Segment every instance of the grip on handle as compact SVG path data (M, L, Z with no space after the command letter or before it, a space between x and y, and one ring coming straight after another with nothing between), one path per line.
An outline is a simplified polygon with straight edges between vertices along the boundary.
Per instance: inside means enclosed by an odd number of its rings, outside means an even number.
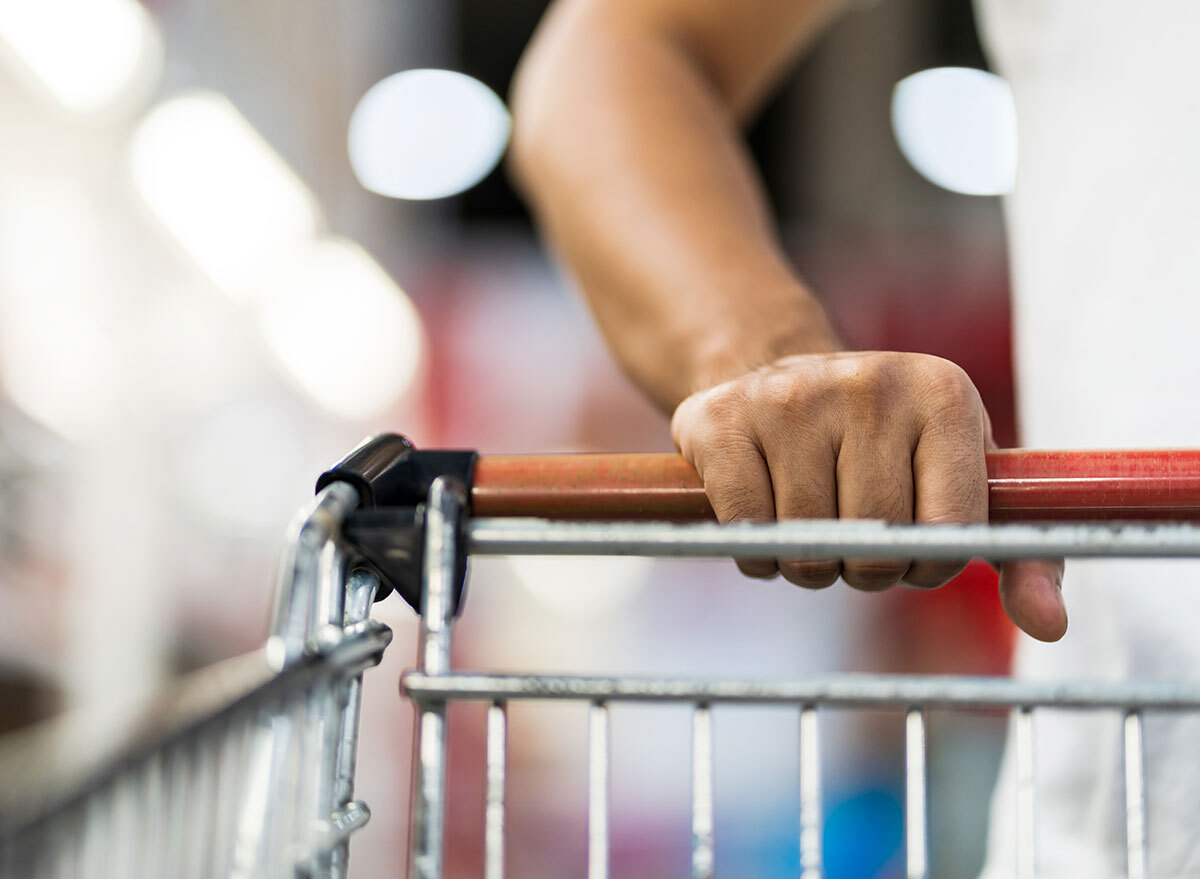
M1200 450L1076 451L1045 451L1013 449L987 453L990 521L1048 521L1147 520L1200 521ZM691 521L714 517L698 474L681 456L673 454L564 454L556 455L483 456L476 460L471 505L476 516L530 516L584 519L657 519Z

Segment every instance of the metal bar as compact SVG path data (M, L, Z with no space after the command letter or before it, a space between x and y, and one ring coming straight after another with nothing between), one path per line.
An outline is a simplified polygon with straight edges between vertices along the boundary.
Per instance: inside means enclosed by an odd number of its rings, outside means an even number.
M609 871L608 795L609 791L609 715L607 705L603 702L594 702L589 712L589 797L588 820L588 879L607 879Z
M693 714L692 824L692 879L712 879L714 868L714 807L713 784L713 753L711 709L706 703L695 706Z
M363 804L352 804L356 768L357 748L361 710L362 674L358 673L345 683L345 701L342 709L334 791L334 804L343 815L349 815L353 805L366 821L370 813ZM368 620L380 580L372 573L361 569L351 572L345 588L343 630L350 629ZM341 879L347 874L349 850L347 834L341 832L331 856L330 872L333 879ZM334 827L335 832L340 832L342 828Z
M1036 875L1036 815L1034 761L1034 740L1032 708L1026 705L1021 707L1017 713L1015 721L1016 774L1016 837L1017 873L1018 879L1033 879Z
M1149 518L1200 520L1200 450L1082 451L1049 451L1016 449L988 452L989 500L992 521L1041 519L1074 520ZM471 502L477 516L542 516L558 518L695 520L714 517L698 474L681 456L670 454L480 456L475 466Z
M819 721L816 707L810 704L803 707L800 714L800 836L799 840L801 879L823 879L822 839L823 825L819 730Z
M308 851L313 876L331 879L334 873L340 842L334 819L343 804L338 788L344 780L342 774L343 752L346 746L344 722L351 680L320 683L310 697L311 722L301 729L315 753L309 763L287 771L309 773L312 811L295 832L298 851ZM349 552L335 540L329 540L321 555L317 594L313 606L308 649L324 657L340 644L346 633L346 606L351 560Z
M906 801L905 818L906 840L906 879L928 879L927 795L926 782L926 746L924 713L922 708L910 708L906 716Z
M449 672L454 579L457 568L457 536L466 504L464 489L455 481L441 476L431 485L425 513L424 569L422 573L422 617L418 659L420 670L431 675L442 675ZM412 809L409 875L415 879L441 879L443 855L447 738L445 701L424 702L419 709L414 745L416 757Z
M490 518L473 520L468 526L468 549L471 554L610 555L641 555L671 557L816 558L851 556L862 558L894 558L898 554L912 558L958 560L979 556L995 560L1047 557L1200 557L1200 526L1189 524L901 525L872 520L791 520L782 522L721 524L582 522Z
M279 568L268 652L277 668L297 663L303 659L307 645L313 635L312 624L320 577L322 556L344 519L359 502L358 492L347 483L335 483L322 490L310 504L298 513L289 528L287 543Z
M1127 855L1127 876L1131 879L1144 879L1148 875L1147 862L1147 831L1144 774L1143 719L1140 712L1132 711L1126 714L1124 728Z
M506 711L504 703L495 702L488 708L486 742L487 777L485 807L485 879L504 879L506 754L507 744Z
M1054 707L1068 709L1193 710L1200 708L1200 684L1189 682L1074 682L1048 683L984 677L855 675L851 674L787 682L677 680L636 678L455 673L435 677L413 672L404 677L405 692L419 703L458 699L556 699L602 701L644 701L820 705L839 707L904 708L912 704L965 708Z

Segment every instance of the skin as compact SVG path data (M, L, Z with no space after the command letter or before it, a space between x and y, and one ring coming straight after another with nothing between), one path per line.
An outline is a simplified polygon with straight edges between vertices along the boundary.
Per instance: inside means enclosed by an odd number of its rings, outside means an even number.
M631 378L668 414L678 450L697 468L720 521L818 517L875 518L898 522L987 522L986 448L993 445L987 413L969 377L956 364L924 354L846 351L817 300L784 255L739 129L794 60L839 10L839 0L557 0L543 20L518 69L512 97L515 126L509 164L553 246L569 266L610 346ZM738 562L744 574L763 578L780 574L800 586L823 589L840 577L853 588L878 591L901 581L928 589L944 584L963 564L850 559L818 561L782 560ZM1015 624L1037 639L1055 641L1066 632L1061 561L1027 561L1001 566L1001 601Z

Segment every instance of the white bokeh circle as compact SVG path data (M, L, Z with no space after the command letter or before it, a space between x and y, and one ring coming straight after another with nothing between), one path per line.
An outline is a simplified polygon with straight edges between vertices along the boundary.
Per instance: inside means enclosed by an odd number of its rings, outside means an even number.
M465 74L440 69L414 69L391 75L368 90L355 109L349 125L348 146L351 165L360 183L369 190L393 198L424 200L442 198L462 192L479 182L497 165L507 145L512 121L503 100L483 83Z

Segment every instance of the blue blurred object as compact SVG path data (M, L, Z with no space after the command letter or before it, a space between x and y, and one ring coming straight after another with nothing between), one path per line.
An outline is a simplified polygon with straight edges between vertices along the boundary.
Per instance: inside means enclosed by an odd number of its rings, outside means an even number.
M900 779L870 779L867 784L848 790L830 792L824 835L824 853L827 879L864 879L868 877L902 876L903 812L902 802L903 788Z

